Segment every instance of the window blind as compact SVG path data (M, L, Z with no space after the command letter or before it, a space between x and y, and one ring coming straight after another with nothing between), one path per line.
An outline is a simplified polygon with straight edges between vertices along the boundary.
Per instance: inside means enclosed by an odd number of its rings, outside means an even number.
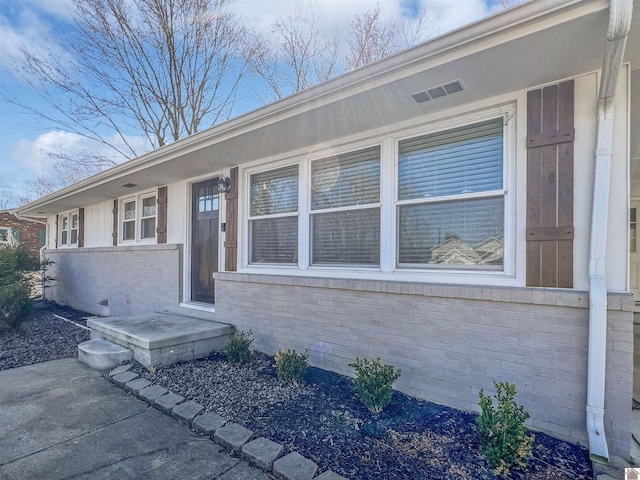
M312 192L311 197L311 209L315 210L378 203L380 199L380 146L373 147L312 162L311 171Z
M399 157L398 200L406 200L503 189L503 119L499 118L480 123L401 141L399 145Z
M298 210L298 165L294 165L278 169L251 175L250 186L250 215L255 216L268 215L295 212Z
M297 264L298 260L297 252L298 240L298 221L297 216L290 216L286 217L281 217L253 220L249 222L250 228L250 243L251 247L250 256L250 263L264 263Z

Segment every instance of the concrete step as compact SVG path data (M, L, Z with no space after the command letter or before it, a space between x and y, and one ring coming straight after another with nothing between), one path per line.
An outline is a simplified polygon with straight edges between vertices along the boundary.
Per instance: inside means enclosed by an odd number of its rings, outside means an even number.
M87 326L91 328L91 338L103 338L132 350L134 359L148 368L157 367L185 360L191 360L204 357L214 351L221 351L234 331L233 326L205 320L166 313L153 313L146 315L127 317L109 317L88 319Z
M124 361L130 360L134 353L129 349L101 338L97 338L92 340L86 341L78 345L78 351L79 361L87 365L92 368L99 370L103 370L112 369Z

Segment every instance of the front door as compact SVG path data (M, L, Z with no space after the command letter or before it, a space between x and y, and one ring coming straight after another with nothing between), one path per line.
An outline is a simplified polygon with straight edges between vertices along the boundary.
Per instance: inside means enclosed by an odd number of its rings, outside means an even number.
M637 230L640 212L640 201L632 201L631 203L629 219L629 239L630 279L630 291L635 295L636 309L637 311L640 307L640 244L638 241L638 230Z
M218 271L219 206L218 189L218 180L214 179L192 185L192 230L191 253L191 301L214 304L214 282L212 274Z

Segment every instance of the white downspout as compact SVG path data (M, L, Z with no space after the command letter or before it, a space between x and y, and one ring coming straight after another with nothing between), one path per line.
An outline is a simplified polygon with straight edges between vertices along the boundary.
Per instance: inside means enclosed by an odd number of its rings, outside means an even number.
M604 427L605 372L606 366L607 298L605 258L606 254L606 228L608 217L613 130L614 101L617 79L621 64L631 23L633 0L611 0L610 5L607 38L598 102L597 125L597 136L591 228L591 237L589 271L589 297L590 301L587 394L587 428L591 460L608 462L609 455Z

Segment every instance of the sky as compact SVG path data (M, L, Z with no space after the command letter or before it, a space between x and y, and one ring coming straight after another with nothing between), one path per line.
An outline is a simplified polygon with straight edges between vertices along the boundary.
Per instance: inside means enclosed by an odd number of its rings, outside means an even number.
M37 51L46 45L62 56L66 55L62 32L72 27L71 18L68 8L70 0L0 0L0 209L3 199L12 198L9 207L15 207L17 199L25 195L26 182L51 171L51 159L49 154L62 148L80 151L99 148L88 140L62 128L40 120L8 102L7 98L16 98L36 111L47 112L49 108L36 91L16 74L22 50L26 47ZM390 19L411 18L422 2L433 25L431 35L443 34L487 16L497 10L494 0L301 0L302 9L316 2L325 13L325 28L332 32L345 32L351 15L380 6L383 15ZM268 33L274 22L290 13L293 0L232 0L234 7L248 27ZM262 106L253 89L247 84L239 92L233 117Z

